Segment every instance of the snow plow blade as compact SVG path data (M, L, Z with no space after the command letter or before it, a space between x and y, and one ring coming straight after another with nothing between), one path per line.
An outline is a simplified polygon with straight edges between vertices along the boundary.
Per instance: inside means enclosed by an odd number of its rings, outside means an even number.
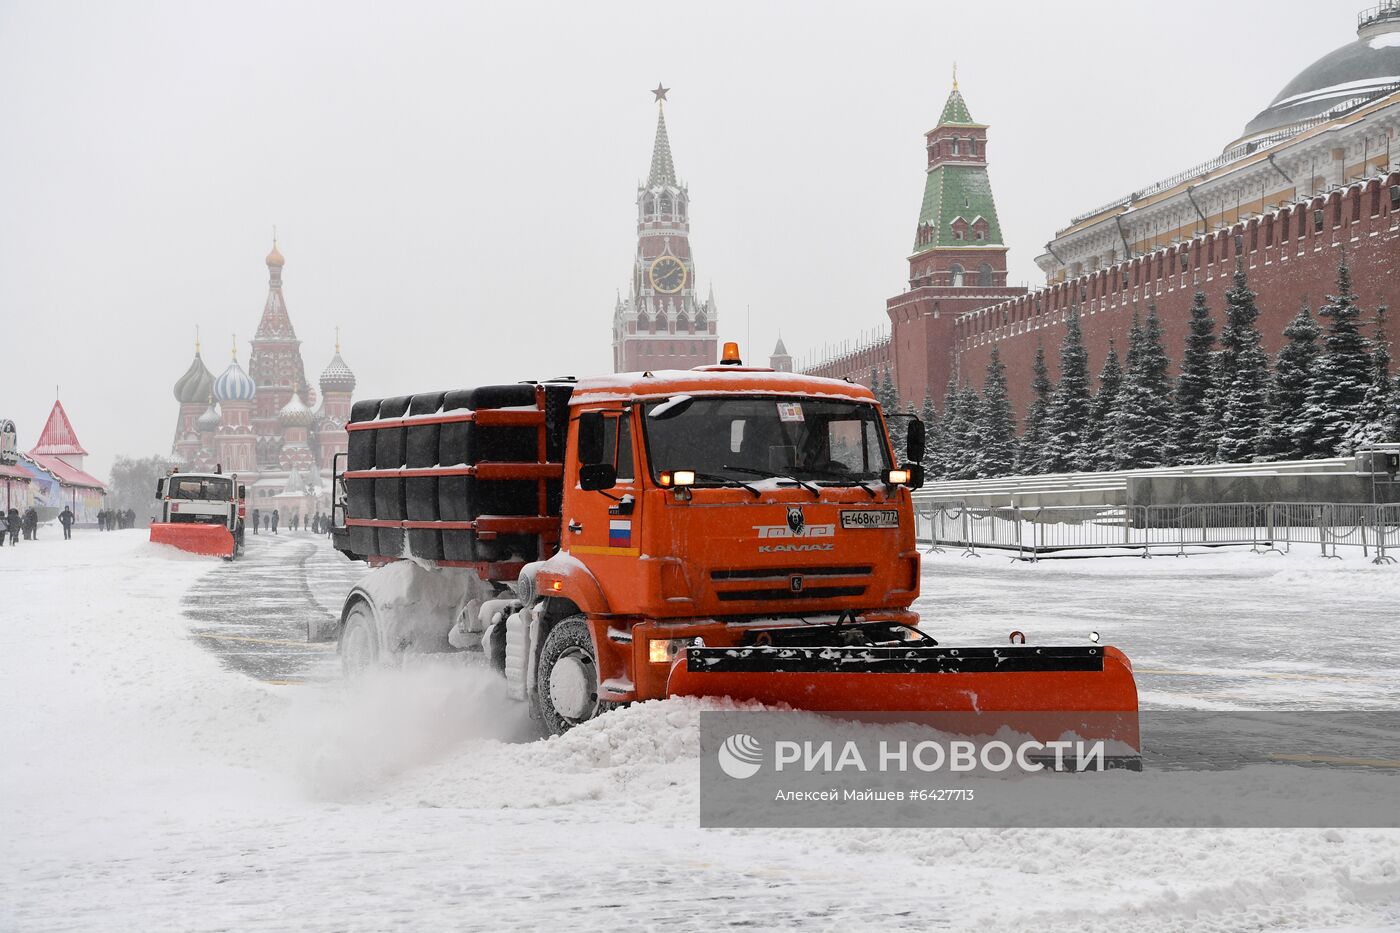
M235 551L235 541L231 532L224 525L187 522L183 523L151 523L150 528L150 541L154 543L167 544L192 553L233 559Z
M905 714L974 714L954 720L966 724L983 718L987 733L1007 725L1048 742L1071 730L1085 738L1111 739L1140 750L1137 691L1130 662L1122 652L1110 646L1060 647L952 647L912 645L893 647L813 647L771 646L690 648L675 662L668 680L669 696L722 696L812 711L878 713L883 721Z

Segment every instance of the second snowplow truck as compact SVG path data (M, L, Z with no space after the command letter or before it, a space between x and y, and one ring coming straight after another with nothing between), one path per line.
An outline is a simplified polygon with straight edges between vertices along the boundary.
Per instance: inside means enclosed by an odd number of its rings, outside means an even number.
M347 463L337 460L333 539L338 550L378 568L348 595L337 626L311 637L338 640L347 671L392 661L408 652L478 650L554 734L622 703L678 695L727 696L814 710L983 713L1009 711L1116 714L1115 737L1136 746L1137 696L1130 663L1116 648L1098 645L950 647L939 644L910 608L921 588L911 492L922 482L923 425L911 421L904 464L895 461L882 408L861 384L744 366L730 343L720 364L698 368L494 386L357 402L351 414Z

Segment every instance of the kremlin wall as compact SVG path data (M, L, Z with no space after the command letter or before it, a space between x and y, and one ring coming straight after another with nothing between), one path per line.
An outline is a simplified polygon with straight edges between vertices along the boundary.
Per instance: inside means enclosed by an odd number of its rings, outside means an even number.
M1113 338L1122 353L1133 318L1156 305L1173 362L1182 352L1193 295L1202 290L1220 328L1226 291L1237 262L1244 264L1261 313L1258 324L1267 352L1281 347L1283 327L1305 301L1315 311L1335 289L1338 264L1348 262L1359 302L1369 318L1379 304L1400 305L1400 0L1387 0L1359 13L1357 39L1325 55L1296 75L1218 156L1077 216L1052 237L1036 260L1047 284L1032 291L1006 286L1006 244L1002 240L989 175L988 126L974 120L956 81L936 126L925 134L926 185L910 253L908 286L885 304L890 336L804 367L811 374L869 382L872 369L891 371L903 405L919 407L927 394L940 403L950 376L979 388L993 347L1006 365L1014 404L1021 417L1029 400L1032 362L1042 345L1054 379L1065 322L1072 308L1078 308L1092 372L1097 374Z

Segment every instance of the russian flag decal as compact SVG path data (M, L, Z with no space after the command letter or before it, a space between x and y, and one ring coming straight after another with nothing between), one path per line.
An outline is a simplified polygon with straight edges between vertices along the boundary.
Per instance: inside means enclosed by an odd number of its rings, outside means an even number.
M632 536L632 524L630 520L609 520L609 535L608 544L612 547L630 547Z

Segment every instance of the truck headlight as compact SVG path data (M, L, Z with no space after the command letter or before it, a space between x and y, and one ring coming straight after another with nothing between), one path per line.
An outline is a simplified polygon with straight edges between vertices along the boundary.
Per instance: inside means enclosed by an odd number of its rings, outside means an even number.
M695 638L676 638L674 639L654 639L649 642L648 653L648 658L651 663L662 664L669 664L685 649L694 644Z

